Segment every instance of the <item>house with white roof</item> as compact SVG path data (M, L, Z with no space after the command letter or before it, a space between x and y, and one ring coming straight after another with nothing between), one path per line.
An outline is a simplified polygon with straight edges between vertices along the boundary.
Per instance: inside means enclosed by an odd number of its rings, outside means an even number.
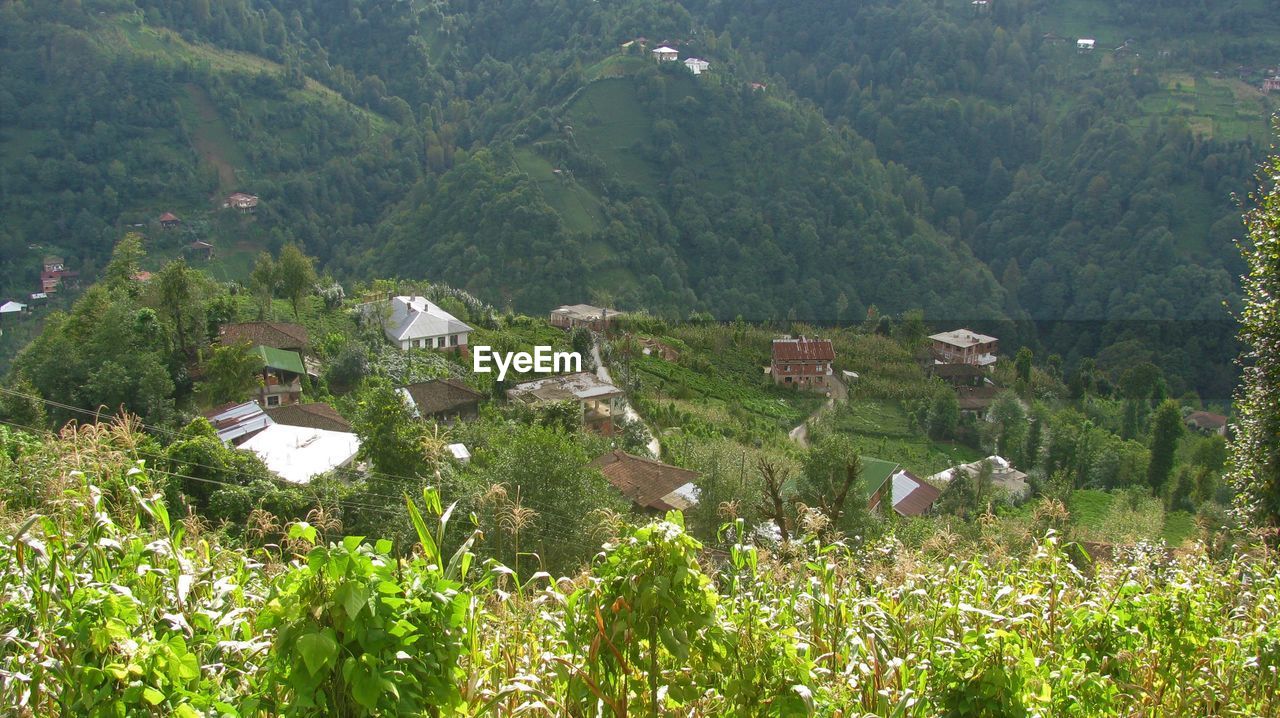
M468 335L473 329L445 310L421 296L398 296L390 298L389 303L376 303L364 305L366 312L387 312L383 317L384 332L388 339L403 350L419 348L455 351L464 356L468 355Z
M653 50L652 52L659 62L672 61L678 60L679 54L677 50L664 45Z
M972 478L977 477L985 465L990 467L992 485L1005 490L1016 500L1026 498L1030 493L1030 486L1027 481L1028 475L1014 468L1008 460L1000 456L992 455L980 460L956 466L927 477L926 481L934 485L944 486L963 475Z
M343 432L274 423L256 433L239 445L240 449L254 452L271 471L290 483L307 484L316 476L350 464L360 449L360 441L354 433Z
M17 316L23 313L27 309L27 305L16 301L7 301L0 305L0 315L9 316Z
M697 58L689 58L684 61L684 65L695 75L699 75L708 70L710 65L707 61Z
M1095 49L1096 41L1092 38L1079 38L1077 41L1077 50L1081 53L1086 53L1091 52Z
M932 356L936 364L967 364L979 367L989 366L997 361L998 345L998 338L981 334L968 329L964 328L930 335Z

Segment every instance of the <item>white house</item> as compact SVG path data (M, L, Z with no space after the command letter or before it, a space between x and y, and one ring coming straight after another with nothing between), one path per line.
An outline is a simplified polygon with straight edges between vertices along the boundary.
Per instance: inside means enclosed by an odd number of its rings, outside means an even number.
M1077 41L1077 48L1078 52L1093 52L1096 42L1093 38L1079 38Z
M11 314L16 315L21 313L26 310L27 305L14 301L7 301L0 305L0 314L10 315Z
M414 348L429 348L456 351L465 356L468 352L468 335L473 329L422 296L397 296L390 299L390 313L383 320L384 332L389 339L403 350ZM365 307L385 308L386 304L376 303Z
M678 51L666 46L662 46L651 51L660 62L665 61L674 61L678 60L679 55Z
M696 58L689 58L684 61L685 66L695 75L699 75L708 70L709 68L709 62Z

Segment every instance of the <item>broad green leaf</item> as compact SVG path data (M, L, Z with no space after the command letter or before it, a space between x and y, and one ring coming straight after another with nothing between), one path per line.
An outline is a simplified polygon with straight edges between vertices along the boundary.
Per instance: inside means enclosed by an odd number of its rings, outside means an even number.
M334 665L337 655L338 646L332 634L332 629L325 629L324 631L309 633L298 638L296 646L308 671L314 675Z

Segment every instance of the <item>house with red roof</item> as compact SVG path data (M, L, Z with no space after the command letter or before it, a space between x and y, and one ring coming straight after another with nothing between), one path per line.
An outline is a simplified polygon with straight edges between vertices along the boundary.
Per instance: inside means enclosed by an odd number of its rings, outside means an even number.
M798 338L787 337L773 340L770 373L775 383L793 388L825 391L829 388L833 374L834 349L830 340L813 339L802 336Z
M166 212L159 216L159 224L164 229L169 229L176 228L181 224L181 220L175 215L170 212Z

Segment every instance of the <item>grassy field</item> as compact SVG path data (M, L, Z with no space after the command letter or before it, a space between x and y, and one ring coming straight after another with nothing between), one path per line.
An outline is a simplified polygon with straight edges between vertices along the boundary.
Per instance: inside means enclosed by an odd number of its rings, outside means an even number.
M829 426L832 430L849 435L861 453L894 460L916 475L923 477L962 463L966 463L982 458L981 452L966 446L947 442L934 442L922 433L911 428L908 414L899 406L891 402L862 399L854 399L830 415Z
M613 169L619 178L641 189L653 188L658 179L660 170L638 152L638 145L650 134L654 120L636 98L634 80L625 77L605 79L592 83L584 89L568 107L568 115L578 142L591 150Z
M777 388L764 374L762 369L768 362L768 342L774 335L761 329L751 328L735 338L732 327L717 325L684 325L673 330L673 336L661 338L680 351L679 360L672 362L653 356L638 355L632 359L632 368L640 382L642 394L654 403L674 405L678 409L715 425L744 425L754 430L767 428L769 436L785 440L785 432L802 422L826 400L820 395Z
M1080 532L1082 538L1113 543L1126 543L1138 540L1162 540L1172 546L1177 546L1194 535L1196 529L1192 515L1183 511L1166 512L1156 499L1145 497L1139 500L1130 500L1126 495L1091 489L1073 491L1067 503L1072 525Z
M566 229L573 232L590 233L603 227L604 219L603 209L599 200L591 193L566 174L555 174L553 165L530 148L522 148L515 151L515 160L520 167L538 186L548 204L559 214Z
M1182 117L1194 132L1203 136L1227 140L1237 140L1253 137L1256 141L1268 137L1268 117L1280 107L1280 101L1263 95L1259 89L1235 79L1198 76L1183 72L1171 72L1161 76L1161 91L1142 98L1140 103L1144 116L1133 120L1134 127L1145 127L1148 116Z
M237 187L236 170L248 167L249 162L218 113L207 93L197 85L188 83L185 87L186 92L176 98L184 126L191 137L194 148L203 160L218 169L219 189L223 192L233 191Z

